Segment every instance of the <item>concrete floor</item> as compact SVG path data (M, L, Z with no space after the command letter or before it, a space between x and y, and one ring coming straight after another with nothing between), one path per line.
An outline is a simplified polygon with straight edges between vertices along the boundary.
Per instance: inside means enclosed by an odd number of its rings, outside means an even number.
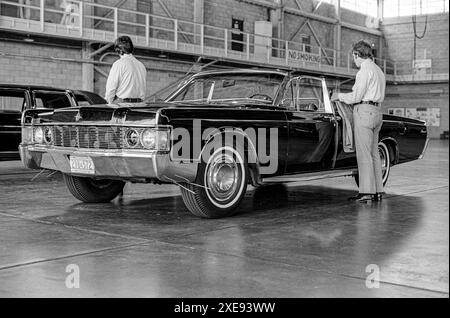
M386 191L387 195L381 203L363 204L348 203L345 198L354 194L356 187L351 177L280 186L264 187L248 193L238 215L226 219L206 220L192 216L183 205L178 188L174 186L128 185L122 202L89 205L80 203L70 195L58 173L50 176L42 174L31 180L36 173L22 170L19 162L0 162L0 297L323 297L449 297L449 142L436 140L430 144L425 159L393 167ZM66 288L67 268L68 264L76 264L80 270L80 288ZM366 280L371 268L376 265L380 272L379 288L366 288Z

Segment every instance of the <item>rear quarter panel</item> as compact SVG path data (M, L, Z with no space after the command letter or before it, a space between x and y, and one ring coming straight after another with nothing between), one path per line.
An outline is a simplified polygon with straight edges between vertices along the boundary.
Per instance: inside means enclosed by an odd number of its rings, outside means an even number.
M384 114L383 117L383 124L380 136L380 141L384 138L392 138L396 140L398 149L398 154L397 163L402 163L418 159L424 150L427 138L427 128L423 121L403 117L388 115Z

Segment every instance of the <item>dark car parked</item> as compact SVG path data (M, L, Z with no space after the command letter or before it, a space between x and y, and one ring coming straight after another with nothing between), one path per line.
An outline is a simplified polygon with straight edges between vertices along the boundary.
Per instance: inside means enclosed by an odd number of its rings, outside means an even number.
M348 151L343 126L347 123L345 114L341 114L339 103L331 103L325 79L280 71L256 70L224 70L198 73L180 85L164 102L135 104L102 105L57 109L51 112L27 111L23 117L23 138L20 148L22 161L26 167L62 171L68 189L79 200L90 203L110 201L122 192L125 182L160 183L173 183L179 185L184 203L191 212L200 217L215 218L230 215L235 211L245 194L248 183L257 186L269 183L295 182L323 178L353 176L358 183L355 153ZM383 182L387 183L391 166L421 158L427 143L427 128L422 121L384 114L382 129L379 136L379 152L382 164Z
M106 102L103 98L96 94L91 92L79 90L68 90L42 86L4 84L0 84L0 136L1 140L0 147L0 160L20 159L18 148L21 138L21 129L20 125L21 115L24 110L44 108L53 109L66 107L83 106L94 104L102 104Z

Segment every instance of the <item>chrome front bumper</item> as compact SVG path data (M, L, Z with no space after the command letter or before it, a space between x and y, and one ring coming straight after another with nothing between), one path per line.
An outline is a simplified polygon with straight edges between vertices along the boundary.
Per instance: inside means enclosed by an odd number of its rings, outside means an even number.
M145 182L149 179L157 179L163 182L191 182L195 180L197 172L197 163L184 163L171 161L169 153L163 153L155 151L107 150L85 149L61 147L49 147L41 145L24 145L20 144L19 148L21 160L25 167L33 169L46 169L60 171L67 174L97 178L107 178L128 180ZM95 174L72 173L70 165L70 156L79 156L91 158L94 164L95 170Z

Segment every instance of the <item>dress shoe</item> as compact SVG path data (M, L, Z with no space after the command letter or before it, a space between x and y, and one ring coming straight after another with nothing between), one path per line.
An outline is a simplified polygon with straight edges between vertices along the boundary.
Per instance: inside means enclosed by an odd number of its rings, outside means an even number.
M369 194L359 193L359 194L353 197L351 197L347 200L352 201L361 202L374 201L375 199L375 195L371 194Z
M377 192L374 196L374 200L375 202L379 202L382 201L383 193L381 192Z

